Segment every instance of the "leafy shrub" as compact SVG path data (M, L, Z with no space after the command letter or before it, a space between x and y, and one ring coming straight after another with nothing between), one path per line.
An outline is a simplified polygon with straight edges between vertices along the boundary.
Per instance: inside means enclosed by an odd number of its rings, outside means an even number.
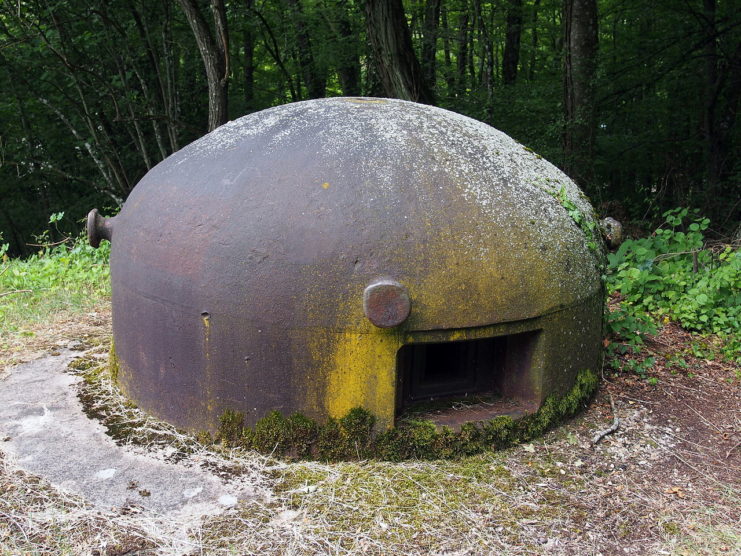
M710 221L685 208L670 210L664 214L665 223L649 237L635 240L626 240L615 253L608 254L607 287L609 294L619 293L622 298L622 308L608 315L607 323L609 332L639 351L643 334L656 332L648 316L674 320L686 329L703 333L719 334L731 340L739 330L741 321L741 251L727 244L715 249L708 248L704 235Z
M606 347L609 362L615 370L622 368L643 375L652 367L655 361L652 357L641 359L631 358L622 363L615 357L616 355L631 354L640 354L644 343L644 338L648 335L656 334L657 326L649 316L638 311L633 307L622 305L615 310L606 312L606 325L611 341Z

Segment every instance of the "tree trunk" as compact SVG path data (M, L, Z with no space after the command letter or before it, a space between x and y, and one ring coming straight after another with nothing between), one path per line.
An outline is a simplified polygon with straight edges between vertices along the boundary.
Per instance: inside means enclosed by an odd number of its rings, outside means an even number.
M147 98L147 103L153 131L159 148L161 159L165 158L175 150L172 146L172 136L170 127L174 125L167 87L167 76L163 68L163 64L155 36L151 32L147 18L138 9L136 3L132 2L129 9L142 40L146 46L147 56L149 60L151 69L156 77L156 81L151 88L153 92L151 96L147 91L148 87L146 83L144 72L135 70L143 92ZM169 6L164 4L162 29L169 27L169 20L171 16ZM162 119L170 141L170 148L169 152L160 128L161 124ZM162 42L162 55L166 58L168 54L168 46ZM129 53L129 57L133 66L137 67L135 54ZM155 108L164 112L165 118L155 117ZM164 63L166 69L168 62L165 58Z
M367 0L365 5L367 32L373 51L373 58L386 95L392 97L432 104L434 100L433 95L424 78L420 64L413 50L409 28L405 17L401 0Z
M179 65L178 58L173 46L173 27L172 23L173 17L171 3L165 3L165 23L162 29L162 40L165 88L164 94L167 118L167 128L171 152L179 151L179 136L181 125L179 121L180 111L180 103L179 90L177 85Z
M741 43L736 42L732 52L722 48L719 37L719 27L723 18L718 15L717 0L703 0L703 18L705 45L704 50L704 80L702 125L705 155L705 191L708 206L718 209L726 201L720 193L724 182L733 170L733 135L738 105L741 94Z
M450 33L450 29L448 21L448 13L447 6L441 6L441 18L443 43L444 63L444 76L446 83L448 95L453 94L455 87L455 82L451 58Z
M468 71L470 78L471 87L473 88L477 87L477 76L475 66L475 41L474 24L469 23L467 36L469 41L468 48Z
M535 0L533 4L531 38L531 48L528 72L528 78L531 82L535 76L537 58L538 40L538 9L540 4L540 0Z
M506 21L507 22L505 43L502 62L502 75L504 84L509 85L514 84L516 80L519 62L522 25L522 0L509 0Z
M300 100L298 92L293 80L293 77L286 67L275 35L269 23L263 14L259 10L252 9L252 13L259 19L264 38L263 42L265 47L275 62L284 78L289 91L290 99L294 102Z
M493 90L494 82L494 56L492 50L492 39L489 32L480 0L474 0L474 7L479 33L479 41L483 46L483 54L481 64L482 71L480 72L482 83L486 90L486 122L492 122L493 118L493 102L494 94Z
M426 0L423 25L423 30L421 62L424 77L427 83L434 89L436 81L436 59L438 28L440 13L441 0Z
M717 118L718 98L720 90L720 84L718 68L718 61L716 19L716 0L703 0L706 43L704 54L705 76L704 83L703 132L705 143L706 165L706 184L708 192L714 190L720 181L722 161L721 148L721 139L717 124Z
M468 5L465 1L464 11L459 16L458 35L457 40L458 44L458 48L456 64L457 69L456 86L456 95L463 95L466 91L466 72L468 56Z
M202 58L207 78L209 107L208 114L208 132L228 122L228 34L226 17L223 0L211 0L211 7L214 20L215 37L195 0L178 0L193 33Z
M298 60L302 76L306 86L309 98L321 98L325 96L326 90L326 78L319 72L313 55L311 41L302 6L299 0L287 0L290 9L292 14L293 25L296 33L296 42L298 49Z
M360 62L357 35L353 30L348 11L347 0L334 0L332 7L332 16L328 20L328 24L332 29L336 39L337 73L344 96L356 96L361 94L360 77Z
M594 83L598 42L597 27L597 11L596 0L565 0L563 9L565 58L564 77L564 94L565 126L563 140L566 172L583 185L589 185L593 177L593 158L595 127L595 104Z
M254 0L245 0L245 6L247 11L245 25L243 32L244 64L243 62L244 82L243 81L244 91L243 95L247 111L251 111L254 106L254 45L255 41L252 28L252 11L254 4Z

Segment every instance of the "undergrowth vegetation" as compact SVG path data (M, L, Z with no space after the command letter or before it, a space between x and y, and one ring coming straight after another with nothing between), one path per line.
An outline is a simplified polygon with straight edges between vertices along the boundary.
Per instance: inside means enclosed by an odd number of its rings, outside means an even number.
M92 248L85 237L70 238L59 244L50 243L47 232L37 239L39 246L38 251L25 259L7 257L8 245L3 243L0 235L0 335L11 333L25 333L25 325L30 322L42 321L61 311L70 312L84 311L109 296L110 290L108 261L111 243L103 242L99 249ZM56 213L50 220L51 225L55 223Z
M741 345L738 334L741 324L741 250L738 245L708 242L704 235L710 224L709 220L685 208L678 208L664 213L665 222L648 237L626 240L616 252L608 254L607 286L608 294L620 302L607 316L608 332L613 340L608 346L608 356L627 352L640 353L646 336L657 332L657 323L678 322L684 329L698 333L703 337L714 335L720 338L722 346L721 351L726 358L741 362ZM635 370L642 374L653 362L651 358L631 361Z

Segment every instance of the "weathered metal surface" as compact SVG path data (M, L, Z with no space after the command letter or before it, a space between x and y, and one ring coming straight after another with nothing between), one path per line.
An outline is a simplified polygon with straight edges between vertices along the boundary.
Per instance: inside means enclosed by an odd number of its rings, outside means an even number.
M214 429L224 409L241 410L251 424L273 409L323 419L361 405L376 414L382 426L393 425L397 398L397 351L404 345L423 342L447 342L539 331L527 357L514 346L497 385L501 393L539 402L548 394L566 392L577 371L598 366L601 323L601 287L596 259L587 239L557 198L564 196L582 212L585 222L594 222L593 210L575 185L558 169L492 127L441 109L396 100L324 99L273 108L227 124L161 162L138 183L117 218L111 258L114 333L121 386L141 407L180 426L193 429ZM404 286L411 310L405 314L404 295L390 296L401 303L363 302L367 287L389 280Z
M100 241L104 239L109 241L112 239L113 231L113 222L115 218L107 218L100 215L98 209L92 209L88 214L86 227L88 240L91 246L95 248L99 247Z
M623 228L620 222L611 217L606 217L600 221L601 231L608 246L612 249L619 247L623 240Z
M411 310L411 302L407 290L400 284L391 280L383 280L370 285L366 288L363 295L363 301L364 311L369 320L376 326L382 328L391 328L399 325L407 319Z

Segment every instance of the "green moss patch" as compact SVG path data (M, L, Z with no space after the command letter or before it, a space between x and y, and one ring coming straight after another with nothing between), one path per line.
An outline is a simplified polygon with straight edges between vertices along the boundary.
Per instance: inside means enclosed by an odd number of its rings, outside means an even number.
M109 367L111 380L116 384L118 380L119 369L120 367L118 358L116 354L115 347L115 343L113 339L111 339L109 354Z
M369 411L356 407L339 419L330 418L326 423L321 424L300 414L294 414L287 417L276 411L270 413L251 428L244 426L244 416L240 412L228 410L221 417L216 439L224 444L295 459L313 459L325 461L376 459L395 461L410 459L441 459L462 457L493 449L499 449L536 438L564 419L574 415L583 408L596 390L599 380L594 372L586 370L579 373L571 390L562 397L548 397L537 412L516 420L504 415L487 421L466 423L457 431L423 420L405 420L392 429L377 434L374 430L376 419Z

